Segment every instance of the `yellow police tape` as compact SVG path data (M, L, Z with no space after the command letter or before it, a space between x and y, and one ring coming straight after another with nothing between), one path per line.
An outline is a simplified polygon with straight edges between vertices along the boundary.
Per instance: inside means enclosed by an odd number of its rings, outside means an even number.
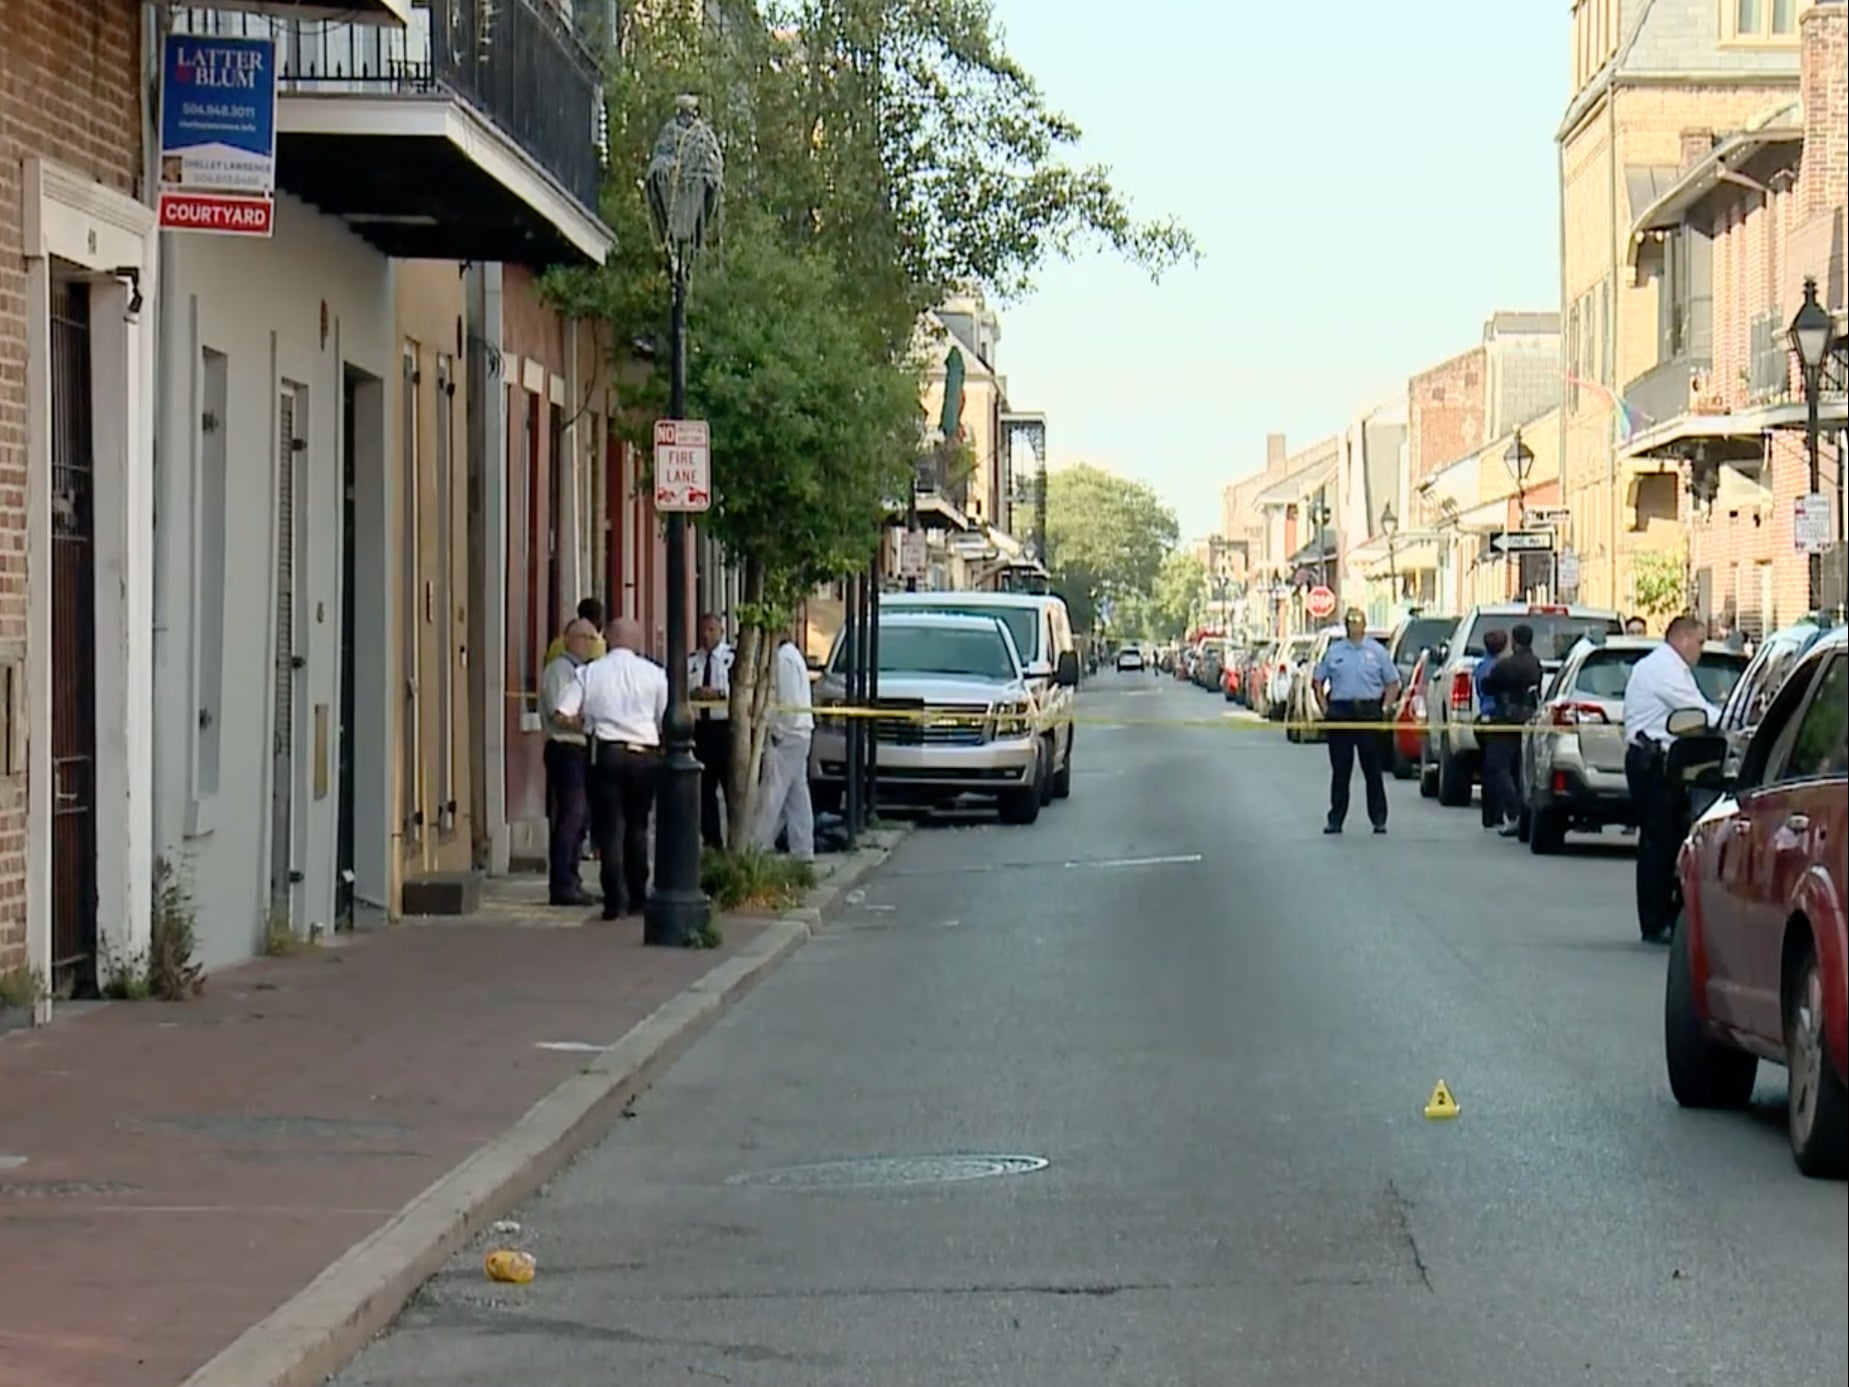
M1272 721L1227 712L1216 717L1198 718L1071 714L1049 718L1050 723L1105 727L1192 727L1247 731L1341 731L1390 733L1398 726L1386 718L1373 721ZM785 713L811 712L818 721L858 719L885 722L923 722L938 728L982 728L997 720L1022 721L1020 715L1003 713L965 713L927 708L885 708L860 705L820 704L811 707L777 706L767 711ZM1472 725L1477 732L1503 730Z

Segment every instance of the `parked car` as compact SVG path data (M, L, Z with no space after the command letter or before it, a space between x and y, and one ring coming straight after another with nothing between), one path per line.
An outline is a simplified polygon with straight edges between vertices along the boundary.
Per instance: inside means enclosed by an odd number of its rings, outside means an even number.
M1262 713L1262 690L1267 666L1272 662L1277 646L1276 641L1264 640L1256 643L1248 650L1242 662L1240 684L1238 695L1239 702L1252 711Z
M931 805L971 795L993 798L1004 823L1035 823L1042 806L1051 801L1058 756L1058 721L1053 699L1040 693L1004 616L883 610L879 613L879 714L890 710L895 716L868 719L878 743L877 778L880 795ZM827 713L846 699L842 641L838 639L816 688L817 724L811 747L811 777L820 800L837 803L846 784L847 720ZM1066 688L1077 679L1077 651L1061 659L1054 687Z
M1746 745L1784 679L1829 628L1807 620L1768 635L1758 649L1723 709L1719 730L1729 741L1728 771L1737 770Z
M1665 995L1664 1046L1669 1083L1678 1103L1693 1108L1744 1108L1750 1102L1761 1060L1788 1068L1787 1129L1796 1164L1806 1175L1841 1178L1849 1164L1849 941L1844 914L1849 888L1849 641L1839 629L1818 640L1784 680L1748 739L1736 773L1725 771L1726 735L1696 733L1690 762L1710 766L1691 780L1720 793L1692 827L1678 855L1681 910L1672 940ZM1706 719L1695 712L1688 721L1698 729Z
M1280 642L1274 661L1268 669L1265 682L1266 716L1273 721L1283 721L1286 716L1290 689L1294 673L1308 655L1315 638L1314 633L1293 635Z
M1429 647L1420 653L1403 684L1393 716L1393 730L1391 757L1392 774L1398 779L1412 779L1418 775L1426 722L1425 699L1426 680L1425 673L1431 652ZM1431 789L1431 795L1436 793L1435 782Z
M1225 655L1225 644L1221 638L1207 638L1201 642L1200 653L1194 672L1194 682L1203 689L1217 692Z
M1143 672L1146 666L1143 652L1137 646L1125 646L1117 652L1115 666L1118 672Z
M1402 677L1402 688L1410 683L1415 668L1425 650L1436 648L1451 636L1459 620L1455 614L1430 614L1421 612L1401 619L1393 628L1385 643L1394 662Z
M1422 749L1421 780L1431 780L1440 803L1452 807L1469 805L1479 769L1479 749L1475 731L1478 709L1474 672L1485 652L1483 638L1491 629L1509 630L1522 623L1534 629L1534 651L1548 675L1555 672L1571 648L1583 637L1594 634L1619 635L1623 621L1616 611L1575 606L1498 603L1471 608L1436 650L1429 665L1426 695L1427 735Z
M1522 800L1520 832L1536 855L1559 853L1569 830L1598 831L1609 825L1637 826L1637 819L1624 770L1626 743L1623 720L1624 692L1633 666L1664 643L1651 637L1615 637L1605 640L1585 640L1575 646L1543 692L1541 706L1521 732L1519 778ZM1746 669L1748 658L1716 641L1705 645L1694 672L1697 684L1710 703L1722 706Z
M1062 799L1071 795L1075 731L1072 715L1078 681L1077 646L1066 602L1058 595L1015 592L966 591L882 594L880 601L881 614L890 611L959 613L1000 618L1007 624L1025 665L1025 674L1038 706L1044 706L1052 720L1056 749L1051 782L1051 796Z

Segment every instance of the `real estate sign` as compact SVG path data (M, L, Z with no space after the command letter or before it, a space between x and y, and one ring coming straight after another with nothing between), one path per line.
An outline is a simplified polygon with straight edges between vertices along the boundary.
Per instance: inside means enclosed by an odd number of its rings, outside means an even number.
M277 64L275 44L269 39L169 34L164 41L161 96L160 221L165 230L267 236L271 233L276 161Z

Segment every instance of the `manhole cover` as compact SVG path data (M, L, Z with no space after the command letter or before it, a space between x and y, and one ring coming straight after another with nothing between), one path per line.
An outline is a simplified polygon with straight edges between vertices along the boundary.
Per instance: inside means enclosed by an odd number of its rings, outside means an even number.
M863 1159L788 1167L733 1176L727 1184L755 1188L806 1190L895 1187L967 1181L1039 1172L1050 1164L1045 1158L1017 1155L954 1155Z

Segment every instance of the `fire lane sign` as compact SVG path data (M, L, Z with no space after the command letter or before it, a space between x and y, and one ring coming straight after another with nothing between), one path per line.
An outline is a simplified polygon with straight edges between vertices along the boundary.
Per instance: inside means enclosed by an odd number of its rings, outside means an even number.
M656 510L663 513L701 513L710 510L711 498L709 427L704 420L656 420L654 431L654 477Z

